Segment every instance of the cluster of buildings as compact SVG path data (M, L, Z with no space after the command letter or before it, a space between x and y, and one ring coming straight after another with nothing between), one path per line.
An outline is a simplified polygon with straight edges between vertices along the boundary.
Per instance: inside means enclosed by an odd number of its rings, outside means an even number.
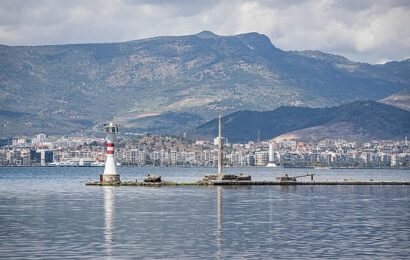
M250 142L243 144L231 144L223 137L223 159L225 165L234 166L271 166L296 167L375 168L405 168L410 167L410 150L406 139L401 141L395 140L376 140L368 142L351 142L344 140L323 140L319 142L306 142L294 140L263 142ZM103 166L105 159L105 139L101 138L80 136L74 137L48 137L44 134L39 134L32 138L22 137L16 138L0 139L0 166ZM123 165L152 166L217 166L217 139L213 142L201 140L192 141L181 137L146 135L140 135L129 138L119 138L116 144L116 151L115 155L118 162Z

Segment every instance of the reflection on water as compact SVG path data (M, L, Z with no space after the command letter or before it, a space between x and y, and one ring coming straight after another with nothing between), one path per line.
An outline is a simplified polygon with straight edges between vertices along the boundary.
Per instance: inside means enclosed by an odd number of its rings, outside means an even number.
M104 233L104 237L106 253L109 258L107 259L111 259L112 255L113 233L114 227L113 223L114 213L114 201L115 197L114 196L115 188L113 187L103 187L104 195L104 220L105 226Z
M40 169L27 168L11 169L2 168L0 172L0 259L137 259L141 258L158 259L313 259L321 258L332 259L408 259L410 250L410 186L284 186L226 187L164 187L160 188L138 187L87 187L83 184L91 175L85 171L95 171L95 178L99 178L97 169L72 168ZM206 169L173 169L161 175L183 180L203 175ZM143 173L144 169L123 167L124 179L134 179ZM390 178L409 179L410 172L400 171L388 171L386 176L397 176ZM359 171L360 178L366 179L371 172ZM340 172L329 171L328 175L336 175Z
M219 186L215 189L217 189L217 230L216 234L217 234L216 238L217 248L217 259L221 259L222 251L222 187Z

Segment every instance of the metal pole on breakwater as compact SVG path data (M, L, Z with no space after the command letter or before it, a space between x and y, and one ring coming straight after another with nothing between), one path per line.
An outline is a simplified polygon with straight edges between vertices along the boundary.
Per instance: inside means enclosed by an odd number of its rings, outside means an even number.
M222 180L223 175L222 174L222 163L223 159L222 142L222 130L221 119L221 115L219 115L218 122L218 165L217 178L218 180Z

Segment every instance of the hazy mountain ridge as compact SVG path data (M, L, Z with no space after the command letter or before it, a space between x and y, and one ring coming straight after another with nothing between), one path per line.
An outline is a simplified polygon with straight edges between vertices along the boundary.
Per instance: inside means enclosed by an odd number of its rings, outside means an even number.
M409 61L373 65L352 62L340 56L314 51L295 52L281 50L272 45L268 37L257 33L250 33L231 36L218 36L210 32L203 32L196 35L161 37L118 43L78 44L25 47L0 46L0 109L30 114L10 120L0 115L0 135L27 134L43 131L50 133L62 133L87 128L115 117L128 131L171 131L164 124L146 121L159 119L153 116L140 116L147 114L160 115L188 113L198 120L207 121L222 112L226 113L242 110L269 110L284 105L326 106L361 99L381 99L409 86ZM177 120L172 130L180 128L185 130L187 121ZM147 129L147 125L156 126Z
M410 135L410 112L391 106L371 101L357 101L336 107L320 108L292 107L282 107L272 111L259 112L255 111L241 111L223 117L223 135L234 142L244 142L256 139L259 131L261 140L271 139L279 136L284 137L305 139L314 138L322 139L325 138L343 138L360 140L367 139L394 139L403 138ZM199 136L209 137L216 136L217 130L217 120L216 119L203 124L196 129L196 135Z
M380 101L380 102L398 107L399 108L404 109L410 111L410 88L406 88L408 89L404 89L396 93L381 100Z

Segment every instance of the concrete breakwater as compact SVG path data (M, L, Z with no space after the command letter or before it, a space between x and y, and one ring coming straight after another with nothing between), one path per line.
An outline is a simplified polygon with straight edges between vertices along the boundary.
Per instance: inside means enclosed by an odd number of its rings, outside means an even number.
M290 181L291 182L275 181L219 181L213 181L213 185L221 186L234 185L410 185L410 181L298 181L294 182Z
M86 183L87 186L126 186L149 187L174 186L242 186L265 185L410 185L410 181L292 181L288 182L280 181L242 181L220 180L214 180L206 183L202 181L194 182L173 182L169 181L155 182L148 182L128 181L116 183L90 182Z

